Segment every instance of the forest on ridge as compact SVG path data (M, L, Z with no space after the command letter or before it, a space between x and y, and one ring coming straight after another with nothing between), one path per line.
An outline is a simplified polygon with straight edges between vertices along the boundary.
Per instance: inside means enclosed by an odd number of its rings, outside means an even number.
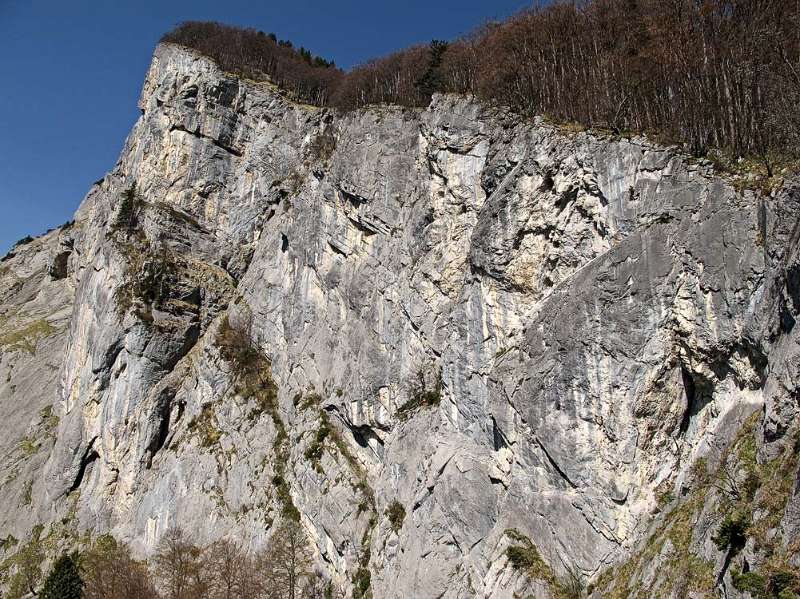
M185 22L166 34L161 41L191 47L217 61L223 69L254 79L269 78L302 102L348 110L381 102L412 107L426 106L435 92L465 93L525 115L544 115L560 122L574 122L586 126L654 134L669 142L678 142L699 157L716 147L737 156L758 156L770 167L774 155L797 157L800 146L800 9L798 0L584 0L556 2L524 11L503 22L488 23L461 39L411 47L344 71L332 63L271 34L208 22Z

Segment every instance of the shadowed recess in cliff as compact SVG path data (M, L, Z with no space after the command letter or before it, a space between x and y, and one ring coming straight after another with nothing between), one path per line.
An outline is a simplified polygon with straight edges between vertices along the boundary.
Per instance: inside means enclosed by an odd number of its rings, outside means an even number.
M72 484L66 494L68 495L79 489L84 479L84 478L94 461L99 458L99 454L94 448L94 444L97 440L95 437L88 445L80 461L78 471Z

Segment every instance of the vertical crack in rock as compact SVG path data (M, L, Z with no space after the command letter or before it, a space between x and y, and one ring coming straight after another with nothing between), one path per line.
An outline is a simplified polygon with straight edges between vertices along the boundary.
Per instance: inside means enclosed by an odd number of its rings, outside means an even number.
M567 483L569 487L575 489L578 487L552 457L545 447L538 438L534 438L536 443L541 450L548 461L557 474Z

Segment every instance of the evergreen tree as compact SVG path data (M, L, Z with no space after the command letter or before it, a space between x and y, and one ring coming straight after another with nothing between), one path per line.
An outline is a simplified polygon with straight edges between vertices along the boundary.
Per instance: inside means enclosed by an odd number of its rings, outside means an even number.
M444 54L449 45L446 41L433 39L430 43L428 50L429 54L427 67L424 73L416 83L417 86L424 95L428 102L432 94L442 89L442 84L439 69L441 65Z
M70 555L65 554L55 562L43 586L40 596L41 599L81 599L83 595L83 581L81 578L77 562L77 554Z
M114 228L121 229L133 229L137 223L139 204L139 199L136 188L136 182L134 181L129 188L123 191L121 200L114 224Z

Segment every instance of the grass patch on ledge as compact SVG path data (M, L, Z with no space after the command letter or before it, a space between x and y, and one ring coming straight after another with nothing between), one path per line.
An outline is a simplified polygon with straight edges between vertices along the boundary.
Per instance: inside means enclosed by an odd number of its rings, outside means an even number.
M351 485L354 491L361 496L357 509L357 516L369 512L369 519L362 538L357 567L351 578L354 599L372 599L370 563L371 559L371 537L378 520L375 496L374 491L369 483L366 470L353 453L338 429L331 421L328 413L321 407L322 399L317 393L311 393L305 396L298 394L293 398L293 404L300 410L317 410L318 418L318 426L311 441L304 454L311 462L316 471L324 475L320 462L324 449L333 450L343 457L355 480ZM344 394L337 389L336 396L340 397Z
M536 546L531 539L514 528L504 530L504 535L513 542L505 549L505 555L512 568L525 574L529 579L545 583L549 589L553 599L578 599L583 596L584 586L582 577L577 570L569 570L567 575L559 578L541 556Z
M397 418L402 422L410 419L418 412L422 409L436 407L440 405L442 397L442 375L440 370L432 387L428 387L425 377L423 369L419 369L417 377L411 388L411 398L403 404L397 409L396 414Z
M59 330L44 319L38 319L19 329L0 335L0 347L7 351L24 351L32 356L35 355L39 341L52 335Z
M712 526L712 540L720 551L729 554L732 581L738 590L751 593L755 599L771 597L792 597L789 593L800 594L800 571L792 565L800 550L800 542L790 542L786 547L777 531L788 501L799 460L800 429L787 439L782 453L769 462L758 463L755 433L761 414L757 412L744 422L733 441L722 451L719 464L713 471L709 470L705 459L698 460L692 468L693 485L688 496L667 513L660 524L643 542L642 547L626 561L603 572L592 586L610 599L621 599L667 595L673 592L693 592L708 596L713 594L717 573L712 562L694 554L690 548L698 521L707 501L716 501L717 507ZM668 540L673 550L666 556L655 582L644 589L639 577L663 551ZM743 575L736 556L749 540L759 558L757 569ZM759 595L762 588L769 590L769 595ZM776 593L779 588L784 595Z
M222 431L219 429L213 405L207 404L202 407L200 414L189 422L188 428L191 433L197 436L200 446L204 448L211 448L217 446L222 436Z
M280 413L278 401L278 389L272 377L270 361L254 345L248 333L240 326L234 326L226 314L220 324L215 340L222 356L231 366L233 376L234 392L246 400L254 402L255 406L248 414L248 420L254 421L266 414L270 416L276 431L272 446L273 452L273 476L272 481L283 516L296 522L300 521L300 513L293 501L287 475L287 465L290 457L288 432Z

